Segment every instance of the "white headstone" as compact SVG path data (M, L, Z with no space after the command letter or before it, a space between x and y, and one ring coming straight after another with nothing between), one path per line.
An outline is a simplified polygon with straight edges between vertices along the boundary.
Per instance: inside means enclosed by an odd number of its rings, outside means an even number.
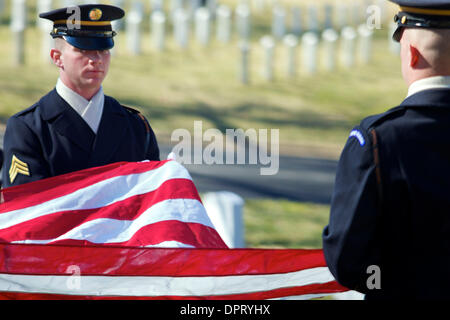
M141 1L143 0L133 0L131 11L132 12L137 15L138 14L142 22L145 13L144 8L144 3Z
M51 30L53 25L50 20L38 18L36 22L37 22L37 26L41 32L41 56L43 61L49 63L51 62L50 51L53 46L53 41L54 41L50 35ZM41 13L46 12L52 10L52 0L38 0L37 7L37 12Z
M262 72L263 78L269 81L272 81L274 77L274 62L275 42L272 36L264 36L260 39L260 43L262 47L263 51L264 62L263 63Z
M329 29L333 28L333 11L334 7L333 6L329 4L325 4L324 9L324 29Z
M60 7L67 7L76 6L80 4L80 2L76 0L60 0Z
M210 22L211 18L210 17L210 13L208 9L204 7L199 7L195 13L195 30L196 38L199 43L204 46L208 45L210 37L210 27L211 23Z
M252 8L257 12L262 12L265 8L265 0L252 0L251 5L252 3Z
M325 29L322 34L322 42L323 46L322 50L323 64L324 69L328 71L333 71L336 66L336 62L337 58L336 51L338 37L338 33L333 29Z
M372 43L373 31L366 26L366 24L361 24L358 28L358 48L359 60L364 64L366 64L370 62L372 55Z
M272 11L272 35L278 40L282 39L284 37L286 30L285 22L286 18L286 12L284 8L278 5L275 5Z
M15 65L23 65L25 62L25 39L26 17L26 0L13 0L11 10L11 23L10 27L13 34L12 36L14 40L14 52L13 56Z
M341 61L344 67L352 67L355 63L355 58L356 42L357 34L354 28L350 26L342 28L341 35Z
M250 80L250 46L248 42L244 40L239 42L240 57L239 70L239 81L243 84L248 84Z
M302 37L301 41L302 55L302 70L309 74L314 74L317 70L317 64L318 48L319 40L317 34L313 32L306 32Z
M159 10L157 10L152 12L151 17L151 32L153 43L154 48L158 51L160 51L164 50L165 46L165 30L166 18L164 12Z
M174 34L175 40L179 47L184 48L188 47L189 35L189 16L187 12L182 8L178 8L174 13Z
M36 10L38 14L52 10L52 0L38 0L37 2L37 6ZM52 22L51 21L47 19L37 18L36 21L36 25L39 29L44 30L48 30L49 33L51 30L51 26L49 30L48 25L52 26Z
M125 19L117 19L119 20L114 20L111 22L112 28L113 30L118 31L123 30L123 26L124 22L122 21ZM112 5L119 7L123 9L124 7L124 0L113 0L112 3Z
M388 2L384 0L376 0L374 4L375 5L380 9L380 13L381 17L380 18L381 22L384 22L388 20L387 9L387 4ZM390 18L389 21L391 21Z
M346 26L350 25L349 17L348 12L348 8L347 4L343 3L338 3L336 7L336 28L339 30L341 30Z
M156 11L164 11L164 5L163 7L164 1L165 0L150 0L151 10L152 13Z
M243 213L244 201L241 197L234 193L226 191L222 191L220 192L213 192L207 193L202 197L202 201L210 219L216 230L229 248L245 248L245 239Z
M136 55L140 54L141 50L141 32L142 14L133 10L128 13L126 20L126 29L127 45L128 49L132 54Z
M219 5L217 2L217 0L207 0L206 2L208 10L209 10L211 18L211 20L214 20L217 9Z
M292 23L291 27L292 29L292 33L298 36L300 36L303 31L303 26L302 11L300 7L297 6L292 8Z
M172 20L173 22L174 20L174 16L177 10L182 9L184 9L184 1L182 0L170 0L169 10L170 12L170 16Z
M240 3L236 8L236 25L237 31L239 38L247 40L250 38L250 19L251 19L249 6L245 3Z
M202 0L189 0L189 8L190 18L191 16L194 20L195 19L195 15L197 10L198 9L202 7Z
M10 26L12 31L17 32L24 31L26 27L26 12L27 14L26 1L24 0L13 0L12 2L11 13L11 24Z
M229 42L231 38L231 9L226 5L223 4L218 7L216 14L216 36L218 41L225 43Z
M318 13L318 9L316 5L309 5L308 8L308 15L307 19L308 23L308 31L311 32L319 32L319 26Z
M400 43L394 41L392 37L394 33L397 28L397 23L391 21L389 25L388 39L389 47L389 51L396 55L400 54Z
M296 36L292 34L289 34L284 37L283 42L287 50L287 73L288 77L295 77L297 73L297 54L298 40L297 36Z
M351 7L352 13L352 24L356 26L360 25L362 23L363 19L363 12L361 3L357 2L353 2Z
M0 0L0 17L4 14L5 6L5 0Z

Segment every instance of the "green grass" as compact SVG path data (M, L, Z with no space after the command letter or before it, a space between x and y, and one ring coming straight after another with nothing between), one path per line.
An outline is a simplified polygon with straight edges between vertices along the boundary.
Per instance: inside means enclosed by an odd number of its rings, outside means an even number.
M264 248L322 248L321 234L323 229L328 222L329 212L329 206L283 200L276 201L268 199L247 199L245 203L244 214L245 236L247 247Z
M157 53L152 49L149 32L143 32L144 40L141 56L133 56L126 49L126 39L123 33L116 38L117 46L108 77L104 83L104 91L123 103L138 108L147 116L160 139L169 140L171 132L178 128L192 129L194 120L204 120L204 130L213 127L223 131L228 128L280 129L280 143L282 152L308 151L312 153L321 151L325 156L337 157L351 128L367 115L381 112L399 103L407 90L401 79L398 57L388 52L385 34L382 30L377 32L374 42L373 61L368 65L357 64L353 69L338 68L334 73L321 70L315 75L306 75L300 72L296 79L289 79L285 74L285 51L282 45L277 46L277 61L274 81L269 83L261 75L262 53L257 39L252 39L251 66L251 85L241 85L237 79L239 55L236 38L228 45L212 42L209 48L202 48L193 41L187 51L180 50L169 37L165 53ZM4 25L0 27L0 122L4 122L12 114L31 105L54 86L58 73L56 67L42 62L41 54L40 33L35 27L26 30L26 65L18 67L13 65L13 41L8 27Z

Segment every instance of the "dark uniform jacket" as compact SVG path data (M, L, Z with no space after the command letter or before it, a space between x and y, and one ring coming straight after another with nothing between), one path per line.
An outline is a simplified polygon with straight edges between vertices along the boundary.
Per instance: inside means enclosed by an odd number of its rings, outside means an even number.
M330 270L339 283L349 288L366 293L366 299L377 298L450 298L450 89L433 89L416 93L408 98L399 106L379 115L368 117L352 130L339 161L332 200L329 225L323 231L323 248L325 257ZM372 288L376 281L378 272L380 289ZM379 272L370 266L378 266Z
M96 135L89 126L74 109L63 100L54 89L29 108L13 116L8 120L4 140L3 188L8 187L84 169L108 164L121 161L159 160L159 150L155 136L150 126L137 112L122 106L114 99L105 95L103 115Z

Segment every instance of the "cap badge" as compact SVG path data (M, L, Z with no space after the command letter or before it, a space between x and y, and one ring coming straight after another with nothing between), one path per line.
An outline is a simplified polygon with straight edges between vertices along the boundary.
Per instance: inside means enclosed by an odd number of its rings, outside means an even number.
M90 20L95 21L100 20L102 16L102 11L98 8L92 8L94 9L90 10L89 15Z

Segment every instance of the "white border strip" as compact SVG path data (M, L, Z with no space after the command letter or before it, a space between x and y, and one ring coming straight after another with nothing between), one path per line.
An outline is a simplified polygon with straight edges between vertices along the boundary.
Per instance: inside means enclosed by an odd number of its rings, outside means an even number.
M25 275L0 274L0 291L73 295L114 296L200 296L241 294L265 291L296 286L302 286L319 283L326 283L335 280L326 266L282 274L258 275L218 276L195 277L135 276L84 276L75 274L71 276Z

